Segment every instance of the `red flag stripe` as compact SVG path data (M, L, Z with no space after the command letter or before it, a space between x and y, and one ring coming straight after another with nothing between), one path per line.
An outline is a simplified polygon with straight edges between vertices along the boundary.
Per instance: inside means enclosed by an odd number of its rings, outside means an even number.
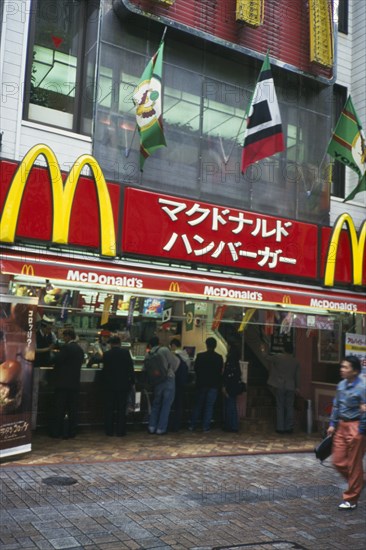
M248 166L258 161L271 156L275 154L284 150L284 137L282 132L267 137L261 140L256 141L250 144L243 148L242 155L242 173L248 168Z
M350 150L352 150L352 144L349 143L344 140L339 136L335 134L333 137L333 139L339 143L342 146Z

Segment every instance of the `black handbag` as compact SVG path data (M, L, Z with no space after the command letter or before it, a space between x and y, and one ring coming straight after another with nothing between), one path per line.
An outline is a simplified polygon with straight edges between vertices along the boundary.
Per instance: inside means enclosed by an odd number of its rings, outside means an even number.
M332 451L333 436L329 435L324 438L314 449L315 454L316 458L320 460L322 462L328 458L331 455Z

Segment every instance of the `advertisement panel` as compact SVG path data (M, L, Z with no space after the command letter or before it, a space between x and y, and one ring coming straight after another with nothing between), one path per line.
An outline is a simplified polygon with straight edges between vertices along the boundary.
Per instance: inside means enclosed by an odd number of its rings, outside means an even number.
M360 287L366 285L365 253L366 222L356 231L354 221L348 213L341 214L333 228L272 216L130 188L125 189L123 220L120 219L120 185L106 182L97 161L89 155L82 155L75 162L68 174L62 173L52 150L43 143L31 148L20 163L0 159L1 184L0 189L0 240L8 245L19 242L39 242L54 243L72 251L82 247L110 258L123 255L163 258L168 262L181 260L192 266L210 265L235 271L250 276L269 273L273 279L287 277L305 283L313 279L327 287L350 285ZM40 155L45 158L48 169L34 165ZM94 178L84 177L81 172L86 165L92 170ZM122 224L122 234L117 233Z
M1 295L0 310L0 443L0 457L2 458L30 451L31 447L32 382L32 367L35 351L35 327L37 299L25 297L14 297L6 295Z
M345 355L352 355L356 356L360 359L362 368L361 375L363 378L366 385L366 335L346 333L345 338Z
M314 225L287 219L276 218L251 212L216 206L206 203L129 188L125 192L122 240L122 250L127 253L169 259L174 258L190 262L227 266L251 272L255 271L315 279L317 274L318 227Z

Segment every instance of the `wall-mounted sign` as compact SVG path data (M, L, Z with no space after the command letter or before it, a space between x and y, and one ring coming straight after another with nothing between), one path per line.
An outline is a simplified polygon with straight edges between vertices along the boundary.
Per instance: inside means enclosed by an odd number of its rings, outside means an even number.
M100 249L101 254L108 256L116 256L116 229L120 191L119 185L106 184L103 173L96 160L89 155L83 155L77 159L67 175L62 173L54 153L47 145L39 144L31 148L20 163L1 161L1 193L0 197L2 212L0 226L0 240L4 242L13 242L16 237L35 240L44 240L59 244L81 245ZM41 155L46 160L47 170L33 165ZM81 170L88 165L93 174L93 178L88 178L81 175Z
M253 307L262 307L278 305L284 309L298 308L333 312L366 313L366 303L363 294L317 289L300 285L281 283L276 284L263 281L252 281L248 278L244 279L221 276L201 276L178 272L170 273L165 270L127 268L117 264L111 265L104 262L90 262L45 255L18 254L3 251L0 262L2 273L17 275L17 280L29 283L47 278L56 281L66 281L69 285L73 283L80 291L92 287L92 293L97 288L104 292L120 294L126 292L147 296L156 295L175 299L178 293L181 299L209 300L220 303L232 303ZM34 266L34 275L23 275L22 270L24 263Z
M247 211L130 188L125 189L123 221L119 219L122 197L119 185L106 182L97 161L88 155L83 155L77 159L68 175L61 173L55 155L49 147L41 144L32 148L20 163L0 160L1 183L0 188L0 241L10 244L18 241L47 242L72 249L82 247L90 251L97 251L103 256L114 258L119 254L160 258L186 262L192 265L212 265L252 275L267 274L273 279L285 276L290 279L322 283L326 286L335 286L339 284L366 285L365 253L366 221L357 232L350 214L342 214L332 228ZM88 165L94 174L92 178L80 175L81 169ZM43 156L48 164L48 169L34 165L39 156ZM35 265L23 263L23 273L31 275ZM135 288L134 280L124 284L124 279L120 276L118 286ZM85 283L86 274L76 272L71 276ZM170 284L176 293L181 292L173 279ZM117 229L123 225L122 234Z
M365 252L366 221L362 226L358 235L349 213L341 215L333 228L322 228L320 234L318 226L288 219L278 218L216 205L130 188L126 188L125 195L122 240L122 251L136 255L160 257L169 260L173 258L192 263L209 264L234 268L247 272L264 272L273 276L282 275L312 279L319 279L325 274L325 286L334 286L335 282L351 282L355 285L366 285ZM341 230L346 223L346 231ZM321 262L319 266L319 247Z

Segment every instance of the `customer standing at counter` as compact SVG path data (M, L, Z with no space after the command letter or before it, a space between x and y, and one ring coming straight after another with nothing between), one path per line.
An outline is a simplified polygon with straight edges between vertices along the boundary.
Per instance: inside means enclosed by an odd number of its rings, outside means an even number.
M109 341L111 348L103 354L103 360L102 380L104 385L105 395L105 433L109 436L126 436L126 422L127 402L129 393L135 382L134 367L132 359L129 350L121 348L121 339L117 336L112 336Z
M235 344L230 344L228 353L225 364L223 376L224 413L224 430L230 432L238 432L239 428L239 423L237 409L237 397L240 393L241 378L240 359L240 351Z
M167 371L167 375L166 379L154 387L154 396L149 420L148 429L149 433L154 434L161 435L165 434L167 430L170 411L175 395L175 373L179 365L179 360L177 356L171 352L169 348L160 344L158 336L153 336L149 342L150 354L159 353Z
M283 345L284 351L280 354L266 357L269 363L269 375L267 383L273 391L276 401L276 432L280 434L292 434L294 427L294 405L295 395L299 390L300 364L293 355L293 344L285 338ZM265 354L265 347L260 350Z
M78 400L79 400L81 367L84 359L84 353L81 347L76 341L76 335L74 329L64 329L63 334L64 344L57 355L54 370L55 404L55 415L51 433L53 437L73 438L76 434L77 426ZM68 421L64 427L64 422L67 416Z
M348 484L347 488L343 493L343 502L337 507L341 511L350 511L356 508L364 484L363 467L363 459L366 449L366 389L365 380L360 377L361 367L360 360L355 356L346 356L340 364L340 374L343 380L338 384L336 394L333 401L333 406L330 421L330 425L327 431L327 435L333 435L332 458L333 464L339 473L344 477Z
M51 352L54 348L57 342L56 336L52 331L53 323L53 319L47 318L44 316L41 321L38 329L36 332L36 345L35 354L34 367L46 366L50 366L51 362Z
M40 372L40 367L50 367L52 362L51 357L51 352L56 347L57 343L56 335L52 331L54 320L53 319L44 315L36 332L36 342L35 357L33 365L32 388L32 429L35 430L37 423L38 403Z
M170 347L173 353L178 356L180 363L175 375L175 398L172 406L171 423L171 430L174 432L180 431L183 413L184 394L188 379L188 375L191 364L191 360L186 350L182 349L180 340L177 338L173 338L170 342Z
M194 367L196 374L196 400L192 415L191 423L189 427L191 431L195 430L202 412L202 426L204 432L209 432L213 415L213 411L219 390L222 384L223 362L223 357L215 351L217 343L216 338L210 337L205 340L207 351L198 353L196 358Z

